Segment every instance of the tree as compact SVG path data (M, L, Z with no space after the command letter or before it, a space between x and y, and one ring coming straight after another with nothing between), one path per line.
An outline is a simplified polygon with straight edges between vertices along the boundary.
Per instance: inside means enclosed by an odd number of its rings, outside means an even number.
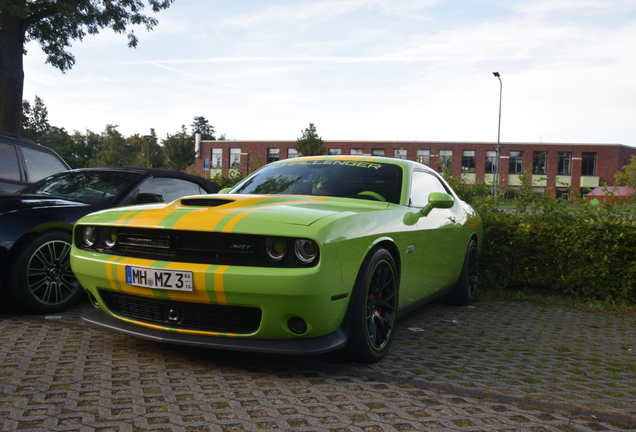
M197 116L199 117L194 117L194 121L191 125L192 130L192 134L201 133L201 140L216 140L214 133L215 133L214 128L205 117L201 116Z
M47 62L64 72L74 66L75 58L67 49L73 40L82 40L88 34L97 34L102 28L110 28L117 33L126 34L129 47L137 47L138 39L129 26L143 24L149 31L157 25L157 19L141 14L145 4L144 0L0 0L0 130L15 133L20 133L21 111L24 79L23 56L26 52L24 48L29 41L38 41L47 58ZM148 0L147 2L155 13L168 8L174 0Z
M164 166L163 157L163 149L158 143L157 137L154 129L151 128L151 134L143 136L135 134L127 138L127 145L133 148L136 154L134 163L136 166L160 168Z
M325 154L324 140L317 135L315 127L313 123L309 123L309 127L303 131L301 138L298 138L294 147L300 156L306 156L321 155Z
M48 111L42 99L36 95L33 105L27 100L22 101L22 126L21 135L35 142L41 143L44 135L48 132L51 127L48 121Z
M192 136L188 134L184 124L181 131L181 132L173 135L167 134L167 138L163 142L164 154L170 167L175 170L185 172L187 167L191 166L194 162L195 158L194 140Z
M118 125L107 125L105 130L101 135L101 148L94 159L90 161L90 165L95 167L114 166L131 166L135 165L135 148L128 145L124 137L117 129Z
M632 155L629 164L623 166L623 170L616 173L615 175L616 185L628 186L632 188L636 189L636 155Z

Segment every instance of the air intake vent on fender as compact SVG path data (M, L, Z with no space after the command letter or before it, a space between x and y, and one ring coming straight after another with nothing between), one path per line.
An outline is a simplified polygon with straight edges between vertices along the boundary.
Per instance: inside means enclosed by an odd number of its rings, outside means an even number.
M207 198L188 198L180 200L182 205L191 206L214 207L234 202L234 200L229 199Z

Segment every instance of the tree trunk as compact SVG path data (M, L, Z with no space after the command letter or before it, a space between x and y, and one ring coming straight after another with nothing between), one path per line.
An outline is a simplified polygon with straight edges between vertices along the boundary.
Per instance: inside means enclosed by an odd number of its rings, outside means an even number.
M2 11L0 18L2 22L0 28L0 130L16 134L20 133L24 76L23 65L23 57L25 30L22 18L15 17L6 11Z

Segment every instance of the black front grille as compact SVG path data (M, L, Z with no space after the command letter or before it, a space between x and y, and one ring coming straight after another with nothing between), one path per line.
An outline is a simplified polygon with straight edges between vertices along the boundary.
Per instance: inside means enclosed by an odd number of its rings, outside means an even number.
M262 311L258 308L233 306L199 304L141 297L112 291L100 290L100 296L110 311L119 316L147 323L156 324L176 328L225 333L248 334L256 332L260 326Z

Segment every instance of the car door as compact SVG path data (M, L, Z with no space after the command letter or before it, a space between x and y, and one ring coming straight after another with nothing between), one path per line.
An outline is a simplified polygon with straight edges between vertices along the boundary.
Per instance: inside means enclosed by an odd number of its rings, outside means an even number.
M405 263L409 268L404 271L400 294L400 308L426 297L441 289L445 288L455 282L461 264L464 251L462 246L458 246L461 235L457 212L461 211L460 205L457 201L452 208L446 209L435 208L428 215L420 218L415 225L417 229L413 234L411 249L412 253L408 254ZM417 170L412 172L410 190L409 205L415 210L425 207L428 202L428 196L434 192L451 193L435 173Z

